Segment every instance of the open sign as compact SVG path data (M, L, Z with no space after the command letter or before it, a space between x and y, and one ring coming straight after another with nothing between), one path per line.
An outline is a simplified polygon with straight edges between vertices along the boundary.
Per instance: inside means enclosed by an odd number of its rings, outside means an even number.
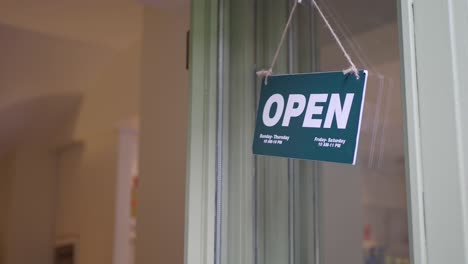
M276 76L269 77L268 85L263 84L259 104L253 146L253 154L284 157L355 164L363 108L364 104L367 75L367 71L360 71L361 78L357 79L353 76L345 75L341 72L320 73Z

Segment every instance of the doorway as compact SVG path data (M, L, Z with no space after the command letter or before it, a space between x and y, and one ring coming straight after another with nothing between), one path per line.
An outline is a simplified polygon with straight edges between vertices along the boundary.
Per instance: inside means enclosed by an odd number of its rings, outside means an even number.
M259 84L254 71L268 67L292 3L285 1L255 1L199 0L193 2L192 39L192 58L191 85L192 89L191 104L190 148L188 167L186 257L187 263L264 263L266 257L274 263L296 263L304 258L311 263L327 263L337 256L349 254L346 263L360 263L381 261L405 263L410 250L412 263L467 263L467 207L466 141L464 136L468 132L465 120L467 93L461 88L466 81L468 54L466 50L468 35L466 31L468 4L463 0L411 0L346 3L342 1L326 1L324 8L333 25L360 68L367 68L375 76L369 85L365 113L364 136L367 141L361 143L357 166L351 169L329 164L254 157L249 149ZM280 54L275 73L300 72L343 69L332 44L328 49L322 45L328 36L319 33L325 31L311 9L299 8L287 45ZM338 251L334 245L350 245L345 252ZM347 223L336 229L325 227L341 222ZM311 175L307 184L299 180L302 175ZM383 250L365 250L384 243ZM398 81L400 67L404 76ZM311 12L304 16L300 12Z

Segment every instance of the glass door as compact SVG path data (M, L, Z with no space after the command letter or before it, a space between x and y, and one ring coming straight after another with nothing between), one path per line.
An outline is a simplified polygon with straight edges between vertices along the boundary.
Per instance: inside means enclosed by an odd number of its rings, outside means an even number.
M321 163L320 177L320 248L322 253L321 262L326 264L343 263L387 263L404 264L409 263L410 256L407 214L406 181L404 158L404 144L402 98L400 79L401 68L397 14L397 1L369 1L365 0L355 1L329 0L318 2L331 20L337 32L345 42L353 57L358 63L358 67L370 70L360 140L357 165L353 167L328 163ZM326 28L319 26L317 32L320 39L318 48L320 70L327 71L339 69L347 64Z
M409 264L409 248L404 157L403 117L401 101L399 44L396 2L392 0L378 1L317 0L320 6L360 69L370 70L357 165L352 166L321 162L292 160L281 158L253 156L251 148L260 83L254 72L269 66L293 2L288 0L224 0L221 6L221 77L219 81L219 100L218 119L222 124L219 136L219 153L217 192L215 256L216 263L292 264L296 263L333 264ZM347 62L310 1L306 1L298 7L293 24L274 70L275 74L323 71L339 71L347 67Z
M316 0L359 68L368 69L370 74L367 91L357 165L353 167L336 164L253 156L251 148L260 81L255 75L256 70L268 68L293 1L281 0L194 0L192 22L190 142L188 167L186 257L186 264L239 263L340 263L409 263L410 250L412 263L468 263L468 215L467 140L468 93L463 88L467 80L468 59L467 0L390 0L374 1ZM333 71L344 69L347 64L311 3L303 0L297 11L285 45L281 51L275 73Z

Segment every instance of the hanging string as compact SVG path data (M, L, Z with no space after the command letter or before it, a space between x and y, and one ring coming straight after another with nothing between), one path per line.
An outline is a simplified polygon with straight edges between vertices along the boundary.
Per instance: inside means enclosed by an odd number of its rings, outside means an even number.
M327 27L337 43L344 55L350 65L348 69L343 70L343 74L355 73L354 74L358 80L359 78L359 72L357 68L335 32L328 20L320 8L315 0L310 0L316 8L320 15L324 21ZM281 39L276 51L271 65L268 70L262 70L257 72L257 76L265 78L265 85L269 84L268 83L268 77L272 75L274 67L278 58L280 51L285 39L287 33L292 22L293 17L298 4L298 0L296 0L292 8L286 25L282 33Z
M273 74L273 69L279 56L280 51L282 46L284 42L289 28L292 22L293 17L299 1L295 1L290 13L287 23L282 33L281 39L279 44L277 48L271 64L271 67L267 70L262 70L257 72L257 76L266 78L265 79L265 85L269 84L268 83L268 77Z
M342 35L346 41L349 48L350 48L354 55L363 66L367 69L372 70L368 75L378 73L377 69L375 67L371 62L367 55L363 52L361 47L358 42L353 40L352 35L354 34L350 30L348 26L340 21L338 17L337 12L331 5L327 5L326 1L319 0L320 5L323 11L327 16L329 20L335 27L335 31Z
M347 60L350 65L350 67L342 72L345 74L354 73L354 74L358 80L359 78L359 73L357 68L353 62L349 54L344 47L334 30L325 16L321 9L316 2L316 0L311 0L317 9L317 10L324 21L330 32L335 39L337 43Z

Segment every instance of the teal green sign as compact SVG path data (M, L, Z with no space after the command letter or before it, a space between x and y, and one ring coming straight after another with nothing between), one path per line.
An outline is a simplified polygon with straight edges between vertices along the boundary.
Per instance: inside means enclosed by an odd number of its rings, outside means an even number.
M355 164L356 160L367 79L368 75L367 71L359 71L360 79L351 74L345 75L341 72L336 72L272 76L268 77L268 84L262 83L253 144L253 154L300 159L324 161L351 164Z

